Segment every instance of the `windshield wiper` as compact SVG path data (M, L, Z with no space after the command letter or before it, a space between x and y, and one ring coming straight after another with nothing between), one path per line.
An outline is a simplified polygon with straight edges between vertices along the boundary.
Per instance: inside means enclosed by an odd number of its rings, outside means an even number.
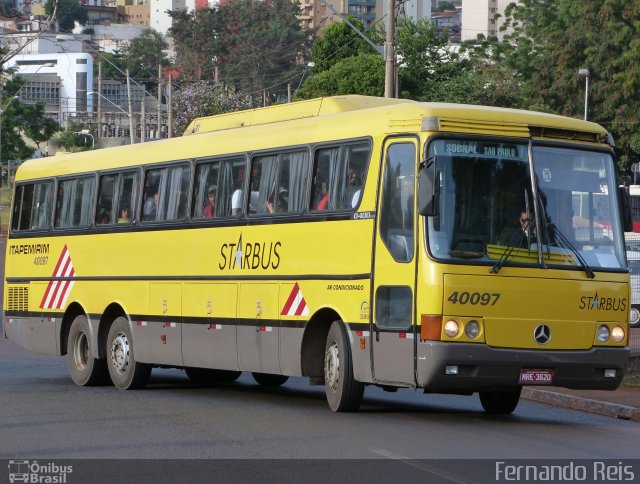
M573 253L578 261L580 265L585 272L588 278L593 279L595 278L595 274L591 268L583 257L577 249L571 242L559 229L553 222L549 222L548 225L554 232L554 234L558 242Z
M491 267L490 273L497 274L511 255L515 248L520 248L519 246L527 236L525 231L519 229L515 229L509 240L505 249L496 263Z

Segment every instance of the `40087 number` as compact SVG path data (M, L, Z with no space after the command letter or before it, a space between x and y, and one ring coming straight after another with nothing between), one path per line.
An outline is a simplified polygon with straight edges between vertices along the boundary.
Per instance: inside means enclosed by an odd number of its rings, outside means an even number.
M494 306L500 298L500 293L476 292L462 292L454 291L447 300L453 304L467 305L466 304L487 306L488 305Z

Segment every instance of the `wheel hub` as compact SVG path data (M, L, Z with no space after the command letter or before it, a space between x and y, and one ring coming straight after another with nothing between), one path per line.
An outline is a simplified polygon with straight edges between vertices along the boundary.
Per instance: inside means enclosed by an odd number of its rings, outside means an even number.
M114 339L111 346L111 360L114 369L120 373L124 373L128 367L130 359L130 345L127 336L123 333L118 333Z
M88 340L86 334L83 332L79 332L76 336L73 343L73 354L74 362L76 366L79 370L83 370L86 368L89 356Z
M334 340L326 351L325 358L325 366L324 370L325 376L325 383L332 391L336 391L340 372L340 363L338 347L337 343Z

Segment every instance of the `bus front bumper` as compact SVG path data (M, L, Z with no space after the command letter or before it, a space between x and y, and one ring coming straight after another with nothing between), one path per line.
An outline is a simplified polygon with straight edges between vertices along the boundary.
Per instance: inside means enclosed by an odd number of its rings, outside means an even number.
M441 393L466 393L517 386L521 386L520 377L522 370L552 370L552 380L549 385L574 389L614 390L618 387L622 379L629 360L630 352L629 348L608 347L577 351L528 350L495 348L479 344L430 342L420 342L418 346L417 375L418 383L426 392ZM605 370L615 369L615 377L605 377Z

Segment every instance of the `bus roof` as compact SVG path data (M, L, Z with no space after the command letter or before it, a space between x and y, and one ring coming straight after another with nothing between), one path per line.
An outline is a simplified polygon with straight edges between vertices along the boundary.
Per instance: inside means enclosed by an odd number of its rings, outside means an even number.
M550 114L504 108L444 103L426 103L408 100L349 95L322 98L195 119L191 124L189 136L124 146L36 159L22 163L16 175L16 180L28 179L167 161L236 153L341 139L425 131L564 140L592 143L607 143L607 131L596 123Z

